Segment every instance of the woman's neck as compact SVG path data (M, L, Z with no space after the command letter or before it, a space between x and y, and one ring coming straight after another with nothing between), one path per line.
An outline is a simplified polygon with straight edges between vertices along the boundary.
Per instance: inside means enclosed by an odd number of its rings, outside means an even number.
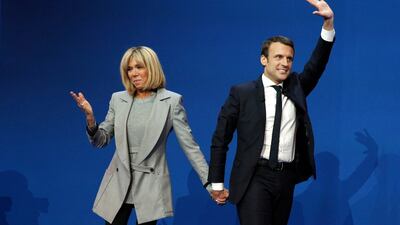
M151 95L152 93L152 91L143 91L137 90L134 97L137 98L142 99L147 97Z

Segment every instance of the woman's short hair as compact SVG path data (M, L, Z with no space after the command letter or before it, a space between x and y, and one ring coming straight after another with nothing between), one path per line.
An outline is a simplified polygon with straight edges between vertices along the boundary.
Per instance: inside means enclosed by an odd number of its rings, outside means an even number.
M136 89L129 79L128 74L128 68L129 62L133 59L139 63L143 63L147 70L148 70L148 74L147 81L145 82L143 90L147 90L149 91L154 90L165 87L166 83L166 79L157 55L151 48L143 46L133 47L128 49L124 54L121 60L120 67L120 71L122 82L129 94L134 95L136 91Z

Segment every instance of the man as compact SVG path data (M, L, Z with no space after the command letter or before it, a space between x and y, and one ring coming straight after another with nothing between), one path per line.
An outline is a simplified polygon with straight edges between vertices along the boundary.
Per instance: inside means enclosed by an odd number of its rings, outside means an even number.
M230 179L230 193L229 200L236 205L241 225L283 225L287 224L293 200L294 185L316 175L314 157L312 129L307 110L306 98L316 85L326 66L333 43L335 33L333 24L334 14L328 4L323 0L306 0L317 9L312 13L321 16L324 20L321 35L311 57L300 74L291 72L294 53L294 45L290 39L280 36L270 38L263 44L260 61L264 68L263 75L257 80L232 87L229 95L219 114L217 126L212 141L209 180L212 184L212 197L219 204L224 204L228 193L223 189L226 155L233 134L237 129L237 148Z

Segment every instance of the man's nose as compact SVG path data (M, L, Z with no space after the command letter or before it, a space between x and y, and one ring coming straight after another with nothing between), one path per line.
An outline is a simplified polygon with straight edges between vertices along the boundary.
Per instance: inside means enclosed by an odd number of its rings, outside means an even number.
M285 58L282 58L281 63L282 65L287 66L289 65L289 59Z

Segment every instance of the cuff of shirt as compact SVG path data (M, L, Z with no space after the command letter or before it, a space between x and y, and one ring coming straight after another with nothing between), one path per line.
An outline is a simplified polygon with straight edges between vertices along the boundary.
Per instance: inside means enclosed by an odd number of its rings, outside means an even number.
M321 38L326 41L329 42L333 42L335 36L335 32L334 28L333 30L326 30L323 28L322 27L321 34Z
M224 189L224 183L211 183L212 190L217 191L225 190Z
M94 136L98 129L98 124L96 123L94 128L90 129L87 125L86 128L86 130L89 135L90 136Z

